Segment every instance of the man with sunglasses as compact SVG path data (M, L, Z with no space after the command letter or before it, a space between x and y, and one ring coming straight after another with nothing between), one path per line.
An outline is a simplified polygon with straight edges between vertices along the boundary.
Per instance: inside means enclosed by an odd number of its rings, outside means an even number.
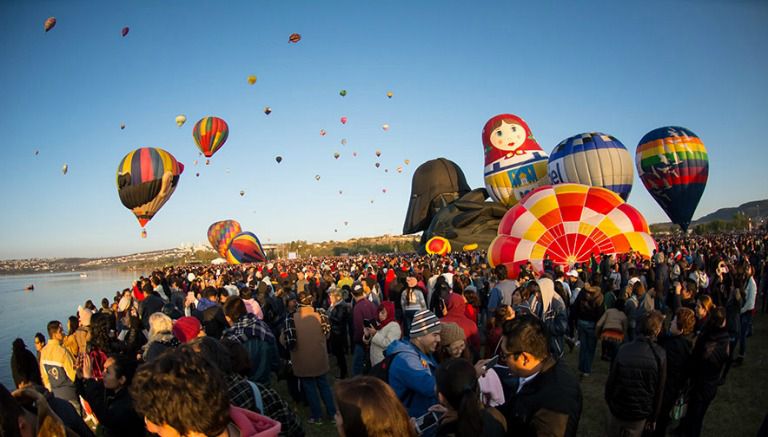
M546 435L551 436L575 436L582 409L582 395L579 382L563 361L558 361L550 355L545 326L539 319L532 315L526 314L505 322L499 351L500 361L507 365L512 373L520 378L516 393L499 409L504 413L510 430L515 430L515 435L530 436Z

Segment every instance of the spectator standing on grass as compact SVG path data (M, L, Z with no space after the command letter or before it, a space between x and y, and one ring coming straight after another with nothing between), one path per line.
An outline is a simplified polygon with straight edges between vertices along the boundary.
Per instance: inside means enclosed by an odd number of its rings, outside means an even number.
M580 347L578 364L578 368L581 373L582 377L590 376L592 369L592 365L597 343L596 324L604 313L603 296L601 289L602 278L598 272L592 275L589 284L584 286L573 305L570 317L576 321L579 334Z
M352 287L352 296L354 300L354 304L352 312L352 328L353 352L352 375L354 376L362 374L367 360L366 353L366 346L363 340L364 335L365 319L375 323L378 313L376 307L373 303L366 298L362 285L356 282Z
M242 299L238 296L229 296L223 307L225 317L229 326L223 333L223 337L241 344L247 350L251 365L251 373L248 377L251 381L269 386L272 372L278 370L279 360L275 337L267 325L255 315L248 312Z
M392 342L399 340L402 336L402 329L399 323L395 319L395 310L394 303L387 301L380 303L378 309L378 318L375 326L365 327L365 332L364 341L369 342L370 348L370 358L371 366L375 366L384 359L384 352Z
M401 293L400 301L403 312L404 325L405 333L409 332L413 317L419 311L427 309L426 301L424 296L425 292L423 288L418 285L418 279L415 273L411 271L406 275L406 287Z
M622 346L613 361L605 388L605 397L610 413L606 435L613 437L641 437L645 431L653 432L660 412L666 376L666 354L663 348L656 344L656 339L661 330L664 317L659 311L652 311L641 319L637 337L633 341Z
M352 310L349 304L342 299L341 290L335 289L329 293L331 305L328 310L328 314L331 327L331 331L329 343L331 353L336 357L341 379L348 377L348 371L346 359L346 353L348 349L348 329L349 321L352 316Z

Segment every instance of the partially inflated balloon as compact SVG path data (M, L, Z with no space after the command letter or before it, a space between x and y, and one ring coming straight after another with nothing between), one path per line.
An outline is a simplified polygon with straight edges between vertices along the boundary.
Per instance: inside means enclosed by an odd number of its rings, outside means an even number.
M132 211L143 228L170 198L176 188L184 166L179 162L168 152L159 148L141 148L128 153L119 163L117 171L117 186L120 199L124 206Z
M251 85L255 84L257 80L257 77L254 75L249 75L247 79L248 83Z
M485 165L484 172L486 188L493 199L509 207L517 203L525 194L542 185L549 183L549 178L547 174L547 166L548 156L537 143L527 124L521 118L511 114L503 114L492 117L485 125L482 132L482 139L485 156Z
M223 146L228 137L229 131L227 123L223 119L216 117L205 117L198 121L193 128L193 137L200 150L208 159Z
M178 127L180 127L184 125L187 119L185 115L181 114L177 116L176 116L175 120Z
M301 39L301 35L297 33L292 33L289 37L289 43L298 43Z
M266 261L266 256L258 237L254 234L250 232L241 232L233 238L226 253L226 259L231 264L242 264L247 263L262 262Z
M126 26L127 27L123 27L121 33L122 37L124 37L128 34L130 29Z
M54 27L55 27L57 21L55 17L50 17L44 21L44 28L45 32L51 31L50 30Z
M544 260L548 257L556 265L560 265L566 271L577 263L587 263L592 256L603 254L622 254L634 251L646 258L650 257L656 248L656 243L650 235L648 224L640 212L625 202L615 192L602 188L576 184L562 184L540 187L531 192L516 205L507 211L499 224L498 235L491 243L488 250L488 258L492 266L506 265L509 278L517 278L521 267L530 261L535 270L543 271Z
M708 177L708 156L706 148L698 136L690 130L680 127L662 127L649 132L640 141L635 156L638 173L645 186L673 222L686 231L705 188Z
M214 250L218 252L220 256L225 257L230 243L236 235L242 232L241 225L236 220L224 220L222 221L218 221L210 225L207 232L208 241L210 242Z
M446 238L439 236L435 236L428 240L425 247L426 252L431 255L445 255L451 251L451 247L450 243Z
M606 188L617 193L626 201L631 191L634 172L632 158L624 145L617 139L609 135L593 132L575 135L558 144L550 156L548 165L549 177L552 184L567 183L575 183Z

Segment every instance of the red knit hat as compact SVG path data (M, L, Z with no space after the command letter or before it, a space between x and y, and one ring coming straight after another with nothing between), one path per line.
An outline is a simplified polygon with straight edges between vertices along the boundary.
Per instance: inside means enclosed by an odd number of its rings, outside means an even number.
M174 324L172 330L173 335L182 343L186 343L197 337L201 330L201 322L195 317L186 316L178 319Z

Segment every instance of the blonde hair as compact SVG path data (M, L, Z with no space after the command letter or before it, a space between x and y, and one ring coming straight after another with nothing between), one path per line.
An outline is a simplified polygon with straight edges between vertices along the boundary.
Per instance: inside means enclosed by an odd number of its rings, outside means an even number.
M163 313L157 312L150 315L149 320L149 337L151 338L161 332L170 332L173 327L173 323L172 319Z

